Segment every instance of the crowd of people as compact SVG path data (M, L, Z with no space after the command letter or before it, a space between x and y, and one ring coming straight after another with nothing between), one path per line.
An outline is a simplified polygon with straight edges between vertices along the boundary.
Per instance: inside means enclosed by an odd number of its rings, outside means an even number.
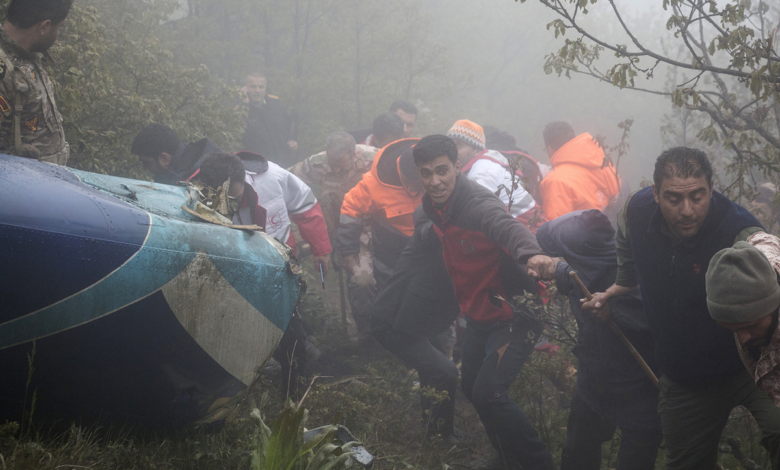
M497 453L475 465L480 468L555 469L552 454L508 391L545 332L534 313L551 281L565 297L578 324L576 391L572 400L561 469L598 469L601 465L601 445L621 429L618 469L653 469L662 440L668 469L715 469L721 433L733 408L742 405L755 417L774 469L780 467L780 283L780 243L749 211L714 190L712 165L703 151L681 147L665 150L656 160L652 185L626 197L625 185L590 133L578 134L564 121L548 123L542 135L550 165L544 165L520 149L509 133L465 119L456 120L446 133L414 137L417 108L401 99L374 119L372 128L330 134L321 152L300 161L288 114L278 97L267 94L267 78L259 72L245 78L247 117L243 152L227 153L207 138L186 144L164 123L150 123L135 136L130 149L157 183L195 182L214 188L225 187L238 204L231 217L237 225L256 225L297 251L293 223L311 254L312 268L324 277L334 267L344 270L356 343L377 342L418 372L421 385L442 392L443 401L420 397L428 436L438 435L446 445L459 445L454 416L457 383L476 410ZM67 165L69 149L42 58L56 40L73 0L11 0L0 34L0 151L54 164ZM293 378L317 355L304 320L294 315L275 357ZM462 324L460 369L452 359L454 324ZM505 301L523 293L537 294L537 301L518 308ZM622 339L628 340L643 359L641 365Z

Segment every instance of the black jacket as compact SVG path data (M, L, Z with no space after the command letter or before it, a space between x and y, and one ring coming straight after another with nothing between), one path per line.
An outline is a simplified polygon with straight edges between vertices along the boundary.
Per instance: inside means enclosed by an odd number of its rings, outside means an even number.
M245 133L243 139L244 150L259 154L283 168L288 168L298 162L287 142L292 140L291 129L292 125L291 120L284 106L278 98L267 95L263 106L248 105L248 112Z
M371 315L376 321L372 323L375 329L388 328L414 336L429 337L442 332L451 325L461 312L455 295L452 281L447 272L444 263L441 244L436 236L427 236L433 225L420 206L415 212L415 233L398 259L393 274L376 297L372 306Z
M210 154L223 152L214 142L207 138L204 138L196 142L185 144L180 144L179 148L173 156L167 173L163 175L155 175L154 181L158 183L175 185L180 181L184 181L191 177L199 168L204 158Z
M706 301L705 276L712 256L722 249L733 246L736 236L747 227L762 227L757 219L744 208L717 192L713 192L709 212L697 234L676 244L665 232L666 223L652 193L652 188L648 187L634 194L627 206L627 223L630 233L630 240L646 315L655 339L657 359L663 373L675 382L685 385L697 385L712 384L745 371L738 353L732 332L720 326L710 317Z
M550 256L563 257L565 261L558 264L555 279L559 292L569 297L569 304L578 326L577 344L572 351L578 359L577 391L585 403L595 411L608 417L622 427L637 429L657 429L660 425L656 410L658 391L626 347L609 327L583 311L579 300L583 295L578 285L569 277L569 272L575 271L591 292L602 292L614 283L617 270L614 231L606 215L596 209L569 213L541 226L537 232L537 239L541 248ZM611 298L609 302L613 321L629 339L654 372L660 373L654 358L654 344L639 294Z

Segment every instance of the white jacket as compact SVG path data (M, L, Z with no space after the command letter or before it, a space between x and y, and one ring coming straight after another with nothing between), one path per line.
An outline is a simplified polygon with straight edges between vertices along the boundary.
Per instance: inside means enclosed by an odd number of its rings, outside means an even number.
M267 234L284 242L289 241L291 230L291 224L290 215L300 214L312 209L317 203L316 198L309 187L296 176L272 162L268 162L268 170L261 173L246 171L245 182L251 185L258 196L258 204L265 208L267 213L265 230ZM250 208L245 208L238 212L242 220L252 220L249 211L245 215L241 212L250 210Z
M504 185L498 196L505 206L509 207L509 196L503 188L512 189L512 178L508 166L508 160L500 152L493 150L487 150L474 157L473 162L466 172L468 178L486 188L495 194L500 186ZM520 183L511 196L513 200L510 212L512 216L516 218L534 208L536 204L533 198Z

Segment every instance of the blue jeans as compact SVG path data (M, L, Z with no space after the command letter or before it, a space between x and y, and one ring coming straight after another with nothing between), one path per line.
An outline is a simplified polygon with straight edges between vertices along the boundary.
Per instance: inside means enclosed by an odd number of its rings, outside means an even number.
M551 454L522 410L509 396L509 388L532 353L540 332L535 330L526 322L520 319L487 324L469 321L462 349L462 384L464 393L474 406L495 449L504 456L512 456L527 470L555 468Z

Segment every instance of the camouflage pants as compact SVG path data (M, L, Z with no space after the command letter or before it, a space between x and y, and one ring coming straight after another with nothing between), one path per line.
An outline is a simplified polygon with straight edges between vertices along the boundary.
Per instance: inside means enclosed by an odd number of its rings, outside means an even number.
M55 164L63 166L66 166L67 162L69 158L69 145L66 143L63 150L58 153L38 158L39 161Z
M355 267L354 275L347 274L347 286L351 315L349 330L350 337L356 340L370 331L369 312L377 290L373 274L373 257L369 247L370 241L369 235L364 232L360 237L361 244L358 256L361 265Z

